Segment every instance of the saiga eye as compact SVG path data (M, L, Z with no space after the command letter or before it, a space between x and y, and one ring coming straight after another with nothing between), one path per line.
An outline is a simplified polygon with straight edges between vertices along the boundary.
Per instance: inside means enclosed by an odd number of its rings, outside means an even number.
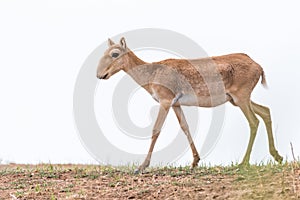
M119 53L112 53L112 57L115 58L119 56Z

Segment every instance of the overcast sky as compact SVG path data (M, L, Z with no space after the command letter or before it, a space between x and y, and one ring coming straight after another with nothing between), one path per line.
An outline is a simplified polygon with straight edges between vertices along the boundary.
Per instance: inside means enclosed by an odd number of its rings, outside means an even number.
M172 30L182 34L198 43L210 56L214 56L236 52L243 52L249 55L264 68L269 86L268 91L258 84L253 93L252 100L271 107L276 145L283 156L291 160L290 142L293 143L295 156L300 156L300 105L300 84L296 81L300 80L300 45L299 4L297 0L277 1L261 1L257 0L247 1L197 1L151 0L74 1L34 1L0 0L0 118L0 158L2 162L33 163L45 162L58 163L97 163L80 142L73 117L73 92L76 79L83 63L90 53L110 37L135 29L144 28L159 28ZM216 164L227 164L240 161L244 155L249 135L248 125L240 110L230 104L226 104L226 118L221 136L215 148L202 162ZM133 121L142 126L148 123L151 107L156 105L146 93L138 92L132 101L149 103L145 105L137 103L129 105L129 113ZM261 122L250 162L258 162L269 159L266 132ZM169 139L175 137L171 132L175 126L179 127L173 113L167 121L156 149L162 149ZM120 73L103 85L99 84L96 100L102 91L114 90L113 86L123 77L125 73ZM150 61L156 61L173 55L150 51L150 55L140 51L141 58ZM136 142L136 149L126 149L130 151L140 151L145 154L151 141ZM95 110L98 120L105 116L111 122L108 126L115 130L112 114ZM107 106L111 106L109 93L101 96ZM183 164L191 160L191 154L189 151L179 163ZM209 111L198 109L202 118L212 115ZM116 137L109 140L116 145L120 142L120 138ZM201 150L201 141L195 145ZM201 131L205 132L205 123ZM139 111L144 107L146 112ZM126 43L130 48L130 40ZM95 108L101 108L96 103Z

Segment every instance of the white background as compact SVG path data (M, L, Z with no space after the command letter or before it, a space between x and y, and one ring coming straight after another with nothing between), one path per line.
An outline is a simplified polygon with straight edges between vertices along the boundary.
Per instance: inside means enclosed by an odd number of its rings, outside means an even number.
M211 56L237 52L243 52L248 54L263 67L266 73L269 88L267 91L258 85L253 94L253 100L269 106L272 112L274 132L279 152L286 158L292 160L290 142L293 143L295 156L300 156L299 100L300 58L300 28L299 21L300 17L298 1L294 0L280 1L213 1L136 0L88 1L32 1L0 0L0 142L0 158L1 162L34 163L44 162L59 163L96 163L81 145L73 119L72 100L75 80L82 64L88 55L99 45L110 37L129 30L148 27L168 29L181 33L195 41ZM226 108L226 120L221 138L213 152L201 162L207 164L228 164L241 160L246 148L249 135L248 124L239 109L228 104ZM265 128L261 123L253 151L251 162L257 162L269 159ZM111 79L112 85L122 77L122 73ZM169 133L163 132L161 140L167 142ZM177 121L170 116L172 123L177 127ZM150 99L148 95L142 95L142 99ZM187 154L187 160L191 160L191 155ZM145 122L147 122L149 116L145 116ZM111 87L108 82L104 87ZM135 112L132 106L131 115ZM127 41L129 48L131 41ZM159 143L157 149L161 148ZM197 144L198 149L202 148Z

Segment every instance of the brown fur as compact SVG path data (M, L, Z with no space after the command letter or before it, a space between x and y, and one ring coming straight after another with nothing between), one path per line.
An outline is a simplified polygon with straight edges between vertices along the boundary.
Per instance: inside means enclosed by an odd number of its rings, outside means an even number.
M197 151L189 131L187 122L181 109L181 105L191 106L212 107L222 104L229 101L234 105L240 107L249 123L250 129L250 138L247 150L243 160L241 164L248 164L259 121L255 115L259 115L264 120L267 130L270 152L277 162L281 162L282 158L278 153L274 145L270 112L269 108L256 104L250 100L252 91L261 77L261 84L266 85L265 75L262 67L253 60L247 54L239 53L213 57L187 60L188 59L169 59L151 63L147 63L138 58L133 52L128 49L124 38L123 37L118 45L109 40L109 47L100 61L97 71L97 77L101 79L107 79L118 71L123 70L127 73L140 85L146 89L161 106L157 119L153 129L153 135L152 140L148 154L144 162L138 169L143 171L149 164L154 146L169 110L172 107L184 132L187 136L193 153L194 159L191 167L195 167L200 159ZM118 53L118 57L114 58L111 53Z

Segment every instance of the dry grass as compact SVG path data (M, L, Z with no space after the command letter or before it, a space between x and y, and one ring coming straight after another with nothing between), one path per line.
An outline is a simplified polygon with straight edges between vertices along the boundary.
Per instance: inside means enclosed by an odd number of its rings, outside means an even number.
M192 171L187 167L178 167L150 168L145 174L133 175L134 167L118 167L82 165L53 165L49 164L37 165L4 165L0 166L0 199L112 199L300 199L300 167L299 162L293 162L280 165L271 163L264 165L253 165L246 168L240 168L236 165L225 167L198 167Z

